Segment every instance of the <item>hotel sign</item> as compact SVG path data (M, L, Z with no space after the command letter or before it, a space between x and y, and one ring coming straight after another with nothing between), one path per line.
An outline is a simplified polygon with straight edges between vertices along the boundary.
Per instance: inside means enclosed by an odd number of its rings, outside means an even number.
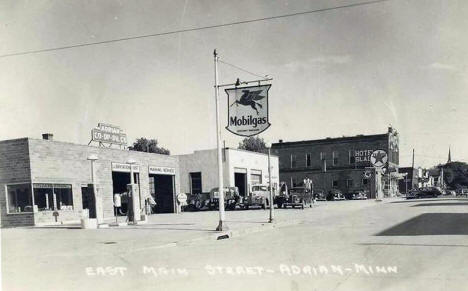
M103 123L99 123L97 127L92 129L91 134L91 140L102 143L114 144L118 145L122 145L127 146L127 137L125 133L117 126L112 125Z
M167 167L149 166L148 172L150 173L148 174L154 174L171 175L175 175L175 168Z
M370 163L371 156L374 151L375 150L357 150L354 152L355 162L358 163Z
M271 86L270 84L266 85L255 86L227 89L225 90L228 96L228 124L226 128L229 131L237 135L248 137L257 135L266 130L270 125L268 111L268 92Z
M370 150L355 150L354 152L355 162L357 163L371 165L375 167L383 167L387 164L388 158L387 154L385 151L381 150L372 150L368 149Z

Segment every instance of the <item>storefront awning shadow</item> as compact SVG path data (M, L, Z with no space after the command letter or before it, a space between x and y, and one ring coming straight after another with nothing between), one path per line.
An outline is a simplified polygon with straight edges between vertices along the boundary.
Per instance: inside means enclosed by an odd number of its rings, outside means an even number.
M408 236L431 235L468 235L468 213L424 213L376 234L376 236Z

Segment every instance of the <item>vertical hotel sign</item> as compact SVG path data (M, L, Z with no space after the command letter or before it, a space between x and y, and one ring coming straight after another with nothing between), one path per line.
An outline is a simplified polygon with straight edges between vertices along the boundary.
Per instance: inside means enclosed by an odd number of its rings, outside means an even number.
M97 127L92 129L91 134L91 141L93 141L101 143L114 144L122 146L127 146L127 137L125 133L117 126L103 123L99 123Z
M262 85L238 88L231 88L225 90L228 96L228 124L226 128L229 131L237 135L249 137L256 135L266 130L271 124L269 123L268 104L268 92L271 86L271 83L266 85Z

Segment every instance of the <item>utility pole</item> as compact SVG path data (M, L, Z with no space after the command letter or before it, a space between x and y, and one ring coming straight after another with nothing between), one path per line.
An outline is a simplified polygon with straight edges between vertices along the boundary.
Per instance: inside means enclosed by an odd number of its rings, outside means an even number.
M219 208L219 223L216 229L218 231L224 231L228 229L227 225L225 225L225 220L224 197L223 172L221 141L221 129L219 117L220 114L219 111L220 104L219 99L218 71L218 62L219 58L215 48L214 53L214 69L215 77L214 75L215 83L215 91L216 113L216 125L217 147L218 171L218 178Z
M269 202L270 206L269 213L269 223L273 223L274 221L274 203L273 192L271 174L271 145L269 145L268 148L268 166L269 186Z

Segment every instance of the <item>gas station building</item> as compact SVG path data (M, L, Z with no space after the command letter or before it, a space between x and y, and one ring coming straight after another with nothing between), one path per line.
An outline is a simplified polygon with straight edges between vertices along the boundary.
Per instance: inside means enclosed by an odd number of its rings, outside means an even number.
M126 192L130 179L130 166L129 162L133 164L134 180L137 185L140 207L144 208L145 199L151 195L156 199L155 213L171 213L176 211L175 194L180 192L178 158L174 156L76 144L65 142L54 141L51 135L43 135L45 139L24 138L0 141L0 227L27 226L74 221L79 221L85 209L92 203L93 180L100 203L99 211L105 220L114 218L114 194ZM92 172L94 167L94 180Z
M225 187L237 187L241 196L245 196L248 192L251 185L258 184L269 185L268 158L268 154L229 148L222 149L223 172L223 183ZM193 153L179 156L181 192L189 194L197 194L207 192L214 188L218 187L217 154L217 149L212 149L208 150L200 150ZM271 177L273 189L278 189L279 183L279 176L278 157L274 155L270 155Z

